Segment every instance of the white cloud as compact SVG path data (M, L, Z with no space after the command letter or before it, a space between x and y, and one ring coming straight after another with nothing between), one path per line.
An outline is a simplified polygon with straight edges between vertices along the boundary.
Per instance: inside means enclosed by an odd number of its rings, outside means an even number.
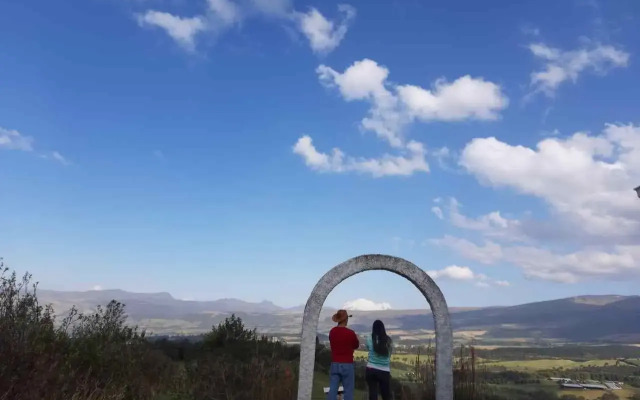
M305 160L305 164L315 170L322 172L342 173L347 172L355 172L369 174L374 177L393 176L407 176L417 172L429 172L429 167L425 159L426 152L422 144L414 141L408 143L405 150L406 155L394 156L386 154L379 158L357 158L346 156L339 148L334 148L330 154L319 152L313 144L311 137L306 135L298 139L293 148L293 152L299 155Z
M500 211L493 211L475 218L468 217L462 214L460 210L462 206L455 198L449 198L449 202L447 208L449 220L454 226L464 229L482 232L486 236L508 240L523 241L527 239L522 231L521 221L503 217Z
M431 209L431 210L438 219L442 220L444 219L444 215L442 210L441 208L437 206L433 206Z
M307 38L313 51L320 54L325 54L331 52L340 44L346 33L349 25L355 16L356 12L355 8L349 5L341 4L337 6L340 14L339 20L335 21L331 21L326 18L316 9L312 8L306 13L297 13L299 28Z
M371 103L369 115L361 120L361 128L374 132L394 147L402 147L404 142L402 132L404 127L416 119L424 121L457 121L467 119L481 119L488 120L497 119L499 111L507 107L508 99L502 93L499 86L479 78L464 76L449 84L442 79L435 82L433 91L413 85L394 85L387 82L389 70L370 59L363 59L354 63L342 73L322 64L316 69L321 83L329 87L337 87L344 99L348 101L363 100Z
M392 309L391 305L387 302L383 302L377 303L371 300L361 298L345 302L342 308L346 310L361 311L376 311L387 310Z
M468 281L473 281L476 286L484 288L490 287L494 285L503 287L510 286L509 282L502 280L495 280L483 274L476 273L468 267L464 266L451 265L439 270L435 270L427 271L428 275L435 280L445 279L449 280Z
M385 82L389 74L388 68L378 65L374 60L367 59L355 62L342 73L340 73L329 67L321 64L316 71L321 82L328 87L337 87L346 100L370 100L377 103L385 103L391 101L393 96L385 87Z
M52 152L47 152L39 154L39 157L47 160L51 160L59 163L66 166L71 165L71 162L68 160L61 154L57 151L50 151Z
M428 241L439 246L450 248L465 257L485 264L492 264L502 259L503 257L501 245L491 241L485 241L485 245L478 245L468 240L447 235L440 239L433 239Z
M0 149L16 150L25 151L33 151L33 145L34 139L31 137L22 135L19 131L15 130L11 130L0 127Z
M195 51L195 35L207 29L205 20L202 16L190 17L192 18L176 16L166 12L148 10L147 12L138 16L138 22L140 26L155 26L164 29L168 35L187 51Z
M381 138L385 140L393 147L402 147L403 143L401 134L402 129L409 121L408 116L400 111L397 98L386 86L386 82L389 72L387 68L379 65L374 60L364 59L354 63L342 73L338 72L327 66L321 64L316 70L319 76L320 82L327 87L337 87L345 100L349 101L358 100L370 101L371 105L368 116L362 119L361 124L362 129L373 131Z
M30 152L34 152L34 144L35 140L31 137L22 135L19 131L7 129L0 127L0 149L15 150ZM57 151L52 151L50 152L37 152L36 155L41 158L56 161L64 165L70 165L69 161Z
M99 291L103 290L103 289L101 285L96 285L92 287L92 290L95 291Z
M447 161L454 158L454 157L448 147L442 147L430 152L431 156L437 160L438 164L442 169L449 170L451 169Z
M529 246L503 246L493 242L489 242L482 246L461 238L446 236L441 239L431 240L432 243L450 248L468 259L488 264L504 262L520 267L527 277L542 279L565 283L573 283L588 278L603 278L640 277L640 245L620 246L615 246L609 251L588 248L571 252L554 252L544 248ZM506 284L496 284L502 287Z
M544 62L544 69L531 73L531 85L535 92L542 92L550 97L554 96L559 85L566 81L576 82L580 74L589 71L601 74L605 74L613 68L626 67L629 59L629 54L612 46L604 45L595 45L591 47L568 51L564 51L546 45L542 43L531 43L529 49L533 55Z
M447 209L449 220L454 226L480 233L483 239L482 244L448 235L430 242L451 249L468 259L487 264L507 263L519 267L527 277L566 283L572 283L587 279L640 279L640 214L636 197L632 190L640 181L640 127L632 124L606 124L602 132L596 135L580 132L567 137L556 136L543 139L533 147L511 145L494 138L477 138L465 145L460 158L460 164L485 185L497 188L509 188L521 194L537 197L547 204L551 212L549 221L516 220L505 218L498 210L474 219L461 214L459 202L452 198ZM525 241L525 245L504 244L515 239Z
M70 165L71 163L63 156L58 152L57 151L53 151L50 155L51 159L52 159L64 165Z
M611 251L605 251L594 249L583 249L578 251L565 253L556 253L540 248L518 246L504 249L505 261L522 267L526 276L566 283L571 283L588 278L627 278L640 276L640 246L615 246Z
M228 0L207 0L208 2L210 14L210 24L216 24L224 28L232 25L241 21L242 16L240 8L234 3Z
M344 172L344 154L339 149L335 148L332 150L332 154L329 154L318 152L313 144L311 136L306 135L300 138L299 138L293 148L293 152L303 157L307 166L318 171L329 172Z
M398 86L397 90L400 98L412 116L425 121L457 121L466 119L493 120L499 118L499 112L507 107L508 99L503 94L499 85L486 81L482 78L476 78L466 75L450 83L443 79L436 80L432 91L417 86L411 85Z
M470 268L452 265L440 270L432 270L426 272L434 279L441 279L464 280L472 280L476 278L476 276Z
M314 52L321 54L329 53L338 46L346 34L348 27L355 16L356 12L354 7L344 4L338 6L339 17L336 21L332 21L323 16L317 9L312 8L306 13L294 11L290 0L248 0L240 2L235 2L228 0L200 0L207 3L207 10L201 14L189 17L185 17L157 10L149 10L137 15L138 24L143 27L153 26L161 28L184 49L190 52L195 51L198 35L206 31L211 35L218 35L236 25L253 17L260 16L264 17L268 20L295 26L307 37Z
M631 190L640 182L640 126L607 124L602 134L594 136L583 133L577 133L567 138L547 138L539 142L535 148L509 145L495 138L475 138L465 146L460 159L461 165L481 182L490 186L511 188L521 193L538 197L550 205L555 214L575 229L574 235L586 235L610 241L632 241L640 238L640 217L637 202Z

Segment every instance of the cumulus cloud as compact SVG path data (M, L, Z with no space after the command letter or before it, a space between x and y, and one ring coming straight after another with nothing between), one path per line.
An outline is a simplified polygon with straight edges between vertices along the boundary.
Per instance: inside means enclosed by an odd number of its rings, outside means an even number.
M541 141L533 148L505 143L493 137L474 139L465 146L460 159L461 165L481 182L491 187L507 187L521 193L537 197L545 201L564 222L571 224L578 233L603 239L632 241L640 238L640 214L638 210L637 199L630 195L630 190L640 182L640 126L607 124L600 135L591 135L579 132L567 138L547 138Z
M632 124L606 124L600 134L580 132L564 137L556 136L542 139L534 146L511 145L493 137L472 139L463 150L459 159L460 165L486 186L510 189L520 194L539 198L549 207L550 220L516 220L508 218L496 211L475 218L462 215L460 203L450 198L448 205L441 200L436 206L444 209L444 217L454 226L479 233L482 238L481 242L448 235L429 242L450 249L468 259L487 264L507 263L521 268L527 277L566 283L572 283L587 279L624 279L640 277L640 216L637 199L632 190L640 181L640 127ZM513 245L514 241L522 241L520 245Z
M473 280L476 276L470 268L460 266L452 265L440 270L432 270L426 272L434 279L441 279L464 280Z
M640 245L616 246L608 251L593 249L583 249L571 252L555 252L544 248L531 246L505 246L491 242L482 246L461 238L446 236L442 239L437 239L432 242L452 249L468 259L488 264L504 262L512 264L522 268L525 276L564 283L574 283L587 278L608 278L617 279L630 276L639 277Z
M300 30L307 38L313 51L320 54L326 54L334 50L340 43L343 39L347 31L349 25L356 15L356 11L354 7L346 4L339 4L338 9L340 16L338 20L332 21L328 19L316 9L312 7L307 13L296 13Z
M346 310L361 311L376 311L387 310L392 309L391 305L386 302L382 302L378 303L364 298L361 298L349 301L348 301L343 304L342 308Z
M422 88L415 85L394 85L387 81L389 70L371 59L363 59L354 63L341 73L325 65L320 65L317 69L320 82L326 86L337 88L346 101L358 100L370 102L369 115L362 119L361 128L374 132L394 147L402 147L404 140L401 132L405 126L416 119L423 121L458 121L468 119L490 120L498 118L500 111L507 107L508 100L498 85L480 78L464 76L450 83L442 79L436 81L432 90Z
M354 171L368 173L374 176L403 175L429 171L424 145L414 140L407 141L403 136L403 128L414 120L434 120L447 121L467 119L495 119L498 115L498 111L506 107L509 102L498 86L481 78L473 78L465 76L449 84L442 80L438 81L432 91L415 86L398 86L388 82L389 70L369 58L355 62L341 73L326 65L320 65L316 71L320 81L324 86L337 89L345 101L368 101L371 105L368 115L362 119L360 125L362 129L372 131L398 151L399 155L386 154L378 158L362 158L348 157L337 147L329 154L318 151L313 145L310 137L306 136L301 137L294 147L294 153L302 156L306 164L313 169L324 172L339 172ZM434 157L439 160L449 156L449 150L444 148L434 152Z
M464 266L451 265L439 270L435 270L427 271L430 277L436 280L446 279L448 280L469 281L473 281L476 286L486 288L494 285L503 287L510 286L509 282L504 280L495 280L483 274L476 273L468 267Z
M192 17L184 17L176 16L166 12L162 12L153 10L149 10L143 14L139 15L137 19L140 26L154 26L162 29L183 48L188 51L195 51L195 36L206 29L206 22L204 18L200 16Z
M34 141L32 137L22 135L19 131L15 130L11 130L0 127L0 149L27 151L33 151L33 143Z
M608 45L595 45L590 47L567 51L554 48L542 43L533 43L529 45L529 49L533 55L544 63L543 69L532 72L530 79L534 92L541 92L548 96L553 97L557 89L563 82L570 81L575 83L580 75L587 72L594 72L602 75L614 68L627 67L629 59L629 53Z
M328 87L337 88L346 101L363 100L372 104L368 116L362 119L361 124L362 129L373 131L393 147L401 147L403 143L401 136L401 130L408 122L408 116L400 112L398 99L387 87L386 81L389 74L388 69L369 59L364 59L354 63L341 73L325 65L320 65L316 71L322 84Z
M347 156L339 149L335 148L329 153L319 152L315 147L310 136L305 135L300 138L293 147L293 152L301 156L309 167L320 172L342 173L347 172L355 172L369 174L374 177L393 176L407 176L417 172L428 172L429 168L425 158L426 151L421 143L415 142L408 142L404 155L394 156L386 154L379 158L358 158Z
M442 121L457 121L466 119L493 120L498 119L500 111L507 107L508 99L502 93L500 86L494 83L486 81L482 78L476 78L466 75L450 83L443 79L437 80L431 90L413 85L405 85L397 87L398 95L412 116L425 121L437 120Z
M163 29L175 42L188 52L195 52L198 36L206 32L212 35L218 35L252 17L261 16L271 21L294 25L303 34L307 37L313 51L320 54L327 54L336 48L346 35L349 26L356 14L355 8L349 5L343 4L338 6L339 18L334 21L327 18L315 8L311 8L307 13L294 11L290 0L250 0L239 2L235 2L228 0L206 0L206 11L199 15L186 17L156 10L148 10L137 15L138 24L143 27L154 27Z

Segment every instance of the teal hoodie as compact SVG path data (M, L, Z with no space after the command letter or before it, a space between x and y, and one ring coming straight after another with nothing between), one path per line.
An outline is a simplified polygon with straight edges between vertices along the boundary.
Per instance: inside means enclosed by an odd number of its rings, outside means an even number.
M390 371L390 360L392 349L390 347L389 356L384 356L379 354L375 352L371 334L366 339L366 346L369 352L368 357L368 362L367 367L376 369L384 371Z

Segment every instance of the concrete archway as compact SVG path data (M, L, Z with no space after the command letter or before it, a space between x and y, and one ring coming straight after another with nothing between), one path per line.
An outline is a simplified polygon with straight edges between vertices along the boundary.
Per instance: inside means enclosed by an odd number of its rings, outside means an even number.
M318 321L321 309L328 295L339 283L352 276L359 273L372 270L384 270L392 272L401 276L413 283L424 296L430 305L435 322L436 344L436 400L453 400L453 341L448 309L444 296L435 282L421 269L412 263L404 259L385 255L361 255L338 265L326 273L318 282L314 288L306 304L303 320L298 391L298 400L310 400L312 391L315 360L315 350Z

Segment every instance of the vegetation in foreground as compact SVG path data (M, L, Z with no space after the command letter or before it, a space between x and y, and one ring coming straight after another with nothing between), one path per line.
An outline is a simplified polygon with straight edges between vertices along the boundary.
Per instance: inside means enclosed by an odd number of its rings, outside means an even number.
M114 301L92 314L82 315L73 310L57 325L52 308L38 304L36 285L30 284L31 276L27 274L20 280L0 262L0 379L0 400L232 400L277 400L294 398L296 387L294 366L299 353L297 349L258 337L255 331L246 330L239 319L234 317L214 328L201 342L185 346L149 341L143 332L127 326L124 305Z
M126 325L125 305L113 301L91 314L81 314L73 310L57 323L52 307L39 305L36 285L31 284L29 274L19 279L5 267L0 260L0 392L0 400L253 400L295 399L299 348L259 336L255 330L246 329L240 319L233 316L216 326L202 338L196 341L185 338L180 341L145 337L145 332ZM538 368L534 371L514 370L509 363L518 361L506 355L502 360L481 360L472 347L462 347L455 358L454 383L456 400L591 400L640 399L636 391L632 389L617 392L559 392L557 386L546 381L545 377L561 375L573 379L622 380L632 386L639 386L640 368L632 357L614 363L575 363L570 370L563 367ZM415 355L394 355L395 378L392 386L396 400L433 400L435 375L433 349L428 347ZM321 388L329 382L323 371L327 371L330 361L330 350L320 344L317 349L316 382L314 398L324 398ZM364 365L357 367L357 399L365 398Z

